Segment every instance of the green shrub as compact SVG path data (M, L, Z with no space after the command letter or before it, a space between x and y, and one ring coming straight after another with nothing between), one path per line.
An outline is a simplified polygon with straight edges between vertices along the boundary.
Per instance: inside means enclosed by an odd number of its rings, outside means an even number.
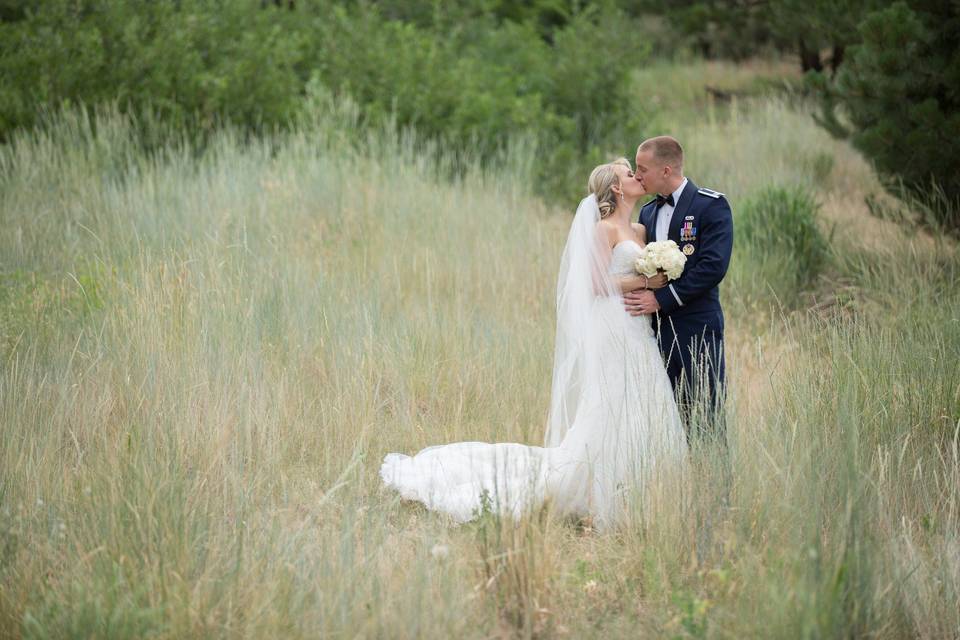
M92 105L115 100L124 108L140 112L148 107L169 121L209 128L223 118L251 127L282 122L293 114L303 87L294 67L300 58L302 35L285 28L289 17L276 10L264 10L258 0L214 4L197 0L149 2L80 2L53 0L40 4L22 20L0 24L0 72L9 82L0 95L0 133L7 134L14 126L31 126L40 106L55 106L68 102Z
M813 283L825 265L828 254L828 244L818 226L818 205L806 190L799 188L769 187L749 198L739 205L736 216L736 241L738 248L753 265L752 273L774 292L782 302L788 304L795 301L799 292Z
M441 33L400 21L386 21L375 9L351 10L339 7L330 13L315 12L307 28L318 36L309 39L306 62L317 81L335 94L346 94L359 103L368 121L392 117L401 125L415 124L419 132L486 157L494 157L510 138L518 135L536 138L541 149L539 191L556 199L570 200L582 193L589 168L615 154L632 155L632 147L642 136L643 113L628 101L629 70L650 51L642 42L627 55L619 46L635 36L634 24L618 12L585 11L572 17L566 25L552 32L553 45L542 39L535 23L497 22L491 17L480 17Z
M545 31L542 10L519 22L504 18L511 14L503 6L487 15L480 4L456 10L437 6L432 17L420 7L410 21L389 19L398 7L328 1L277 3L249 0L221 3L199 0L120 1L86 0L50 0L0 24L0 73L7 81L0 90L0 139L18 127L33 127L40 111L71 103L90 106L111 102L127 113L148 113L196 138L226 121L252 131L289 126L308 103L308 86L351 99L360 107L360 126L379 126L386 120L419 132L456 150L495 159L511 137L535 138L542 150L539 191L564 200L582 193L584 177L595 162L633 150L645 118L634 114L627 95L630 70L648 51L642 43L625 53L621 44L636 39L636 24L609 7L572 13Z

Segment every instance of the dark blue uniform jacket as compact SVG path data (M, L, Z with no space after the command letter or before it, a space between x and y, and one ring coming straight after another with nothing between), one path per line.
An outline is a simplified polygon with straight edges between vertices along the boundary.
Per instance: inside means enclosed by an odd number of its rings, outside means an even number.
M675 207L669 228L668 239L673 240L688 256L682 276L654 293L661 308L658 313L661 322L669 321L680 334L700 334L705 328L723 333L724 322L719 293L719 284L725 275L730 261L733 243L733 228L731 208L723 195L708 189L700 189L689 179ZM656 240L655 233L658 212L654 200L641 208L639 221L647 229L647 243Z

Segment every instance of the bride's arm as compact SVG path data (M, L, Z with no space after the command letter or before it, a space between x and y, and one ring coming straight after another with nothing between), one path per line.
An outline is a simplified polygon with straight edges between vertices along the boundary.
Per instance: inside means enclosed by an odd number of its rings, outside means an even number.
M622 293L628 293L635 290L647 288L649 279L645 275L640 274L636 275L622 277L617 279L617 283L618 287Z
M601 249L599 256L599 263L594 265L593 280L594 292L601 295L605 287L602 273L606 272L612 257L612 251L619 237L615 228L601 221L599 224L602 238L606 240ZM665 274L659 273L657 275L649 278L642 274L614 278L612 284L623 294L640 289L659 289L667 285L668 281ZM645 235L645 229L640 225L634 225L634 229L640 239L640 243L644 245Z
M628 293L640 289L659 289L667 285L668 280L665 274L659 272L657 275L649 278L645 275L641 274L619 278L617 283L622 293Z
M659 273L655 276L650 278L641 274L623 277L618 279L617 284L621 292L625 294L640 289L659 289L665 286L668 282L665 274ZM646 226L636 223L631 223L634 232L638 237L641 245L646 245Z

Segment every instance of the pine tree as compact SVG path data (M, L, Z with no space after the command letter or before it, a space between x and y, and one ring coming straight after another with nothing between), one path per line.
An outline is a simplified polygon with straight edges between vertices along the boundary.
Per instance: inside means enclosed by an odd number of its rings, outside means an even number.
M875 162L881 172L901 179L904 186L915 194L930 195L931 190L942 191L949 202L960 200L960 4L933 0L913 0L909 3L902 1L868 14L859 27L861 42L850 49L849 55L838 76L832 98L846 112L852 125L851 137L854 145ZM960 220L940 220L960 229ZM941 216L957 215L946 207Z

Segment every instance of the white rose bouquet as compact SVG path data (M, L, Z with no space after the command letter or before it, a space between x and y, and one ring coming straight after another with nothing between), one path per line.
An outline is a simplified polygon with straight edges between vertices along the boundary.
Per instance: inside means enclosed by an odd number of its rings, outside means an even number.
M645 246L642 252L635 262L635 268L638 273L650 277L656 276L659 271L663 271L669 280L673 280L679 278L683 271L686 261L686 257L675 242L671 240L652 242Z

